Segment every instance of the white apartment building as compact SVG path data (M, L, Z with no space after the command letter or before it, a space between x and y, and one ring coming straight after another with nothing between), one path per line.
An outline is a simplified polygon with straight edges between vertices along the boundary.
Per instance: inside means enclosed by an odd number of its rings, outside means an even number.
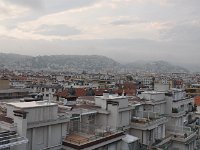
M12 118L14 123L9 126L16 125L16 127L15 132L21 137L25 137L28 141L28 143L15 147L11 148L14 150L28 150L49 149L58 149L62 148L62 140L63 138L66 134L67 122L69 122L69 117L67 116L62 115L62 116L58 114L58 105L54 103L44 102L46 101L43 101L39 102L18 102L8 103L6 107L7 107L7 117Z
M144 92L139 96L143 102L143 107L139 107L137 111L133 114L136 116L133 120L135 125L138 122L143 125L138 125L138 128L136 128L136 125L132 127L140 131L136 133L143 137L142 143L147 145L161 148L171 150L194 150L196 147L196 132L189 127L185 126L189 121L190 115L193 115L192 109L193 105L193 99L189 98L184 95L186 95L184 91L179 89L172 89L167 92L158 92L152 91ZM146 124L147 129L154 124L149 122L153 119L151 118L156 118L155 125L155 129L146 137L151 137L147 140L143 140L146 135L144 131L144 127L141 126ZM165 118L162 123L160 118ZM156 142L153 145L152 142ZM141 135L141 131L143 131L142 133ZM151 140L148 142L146 141ZM138 135L133 135L136 136Z
M137 79L140 83L141 82L142 85L148 87L149 89L153 89L154 77L152 76L140 76L142 77L138 77Z
M130 147L135 147L135 150L139 148L138 138L133 136L123 134L130 128L130 124L131 110L135 107L129 106L128 99L123 96L119 96L109 95L109 93L104 93L104 95L102 96L95 97L94 104L96 104L87 109L83 109L78 113L78 110L74 109L74 113L81 114L76 118L78 120L71 121L70 129L76 129L68 133L68 135L63 143L65 149L70 150L80 149L89 150L93 149L102 150L131 150ZM75 133L74 131L78 131Z
M43 95L43 99L46 100L48 100L50 95L50 98L53 98L53 95L56 91L59 86L57 85L34 85L31 87L32 91L32 92L39 93L41 93Z
M139 95L140 99L138 102L131 103L126 96L111 95L107 92L104 92L103 96L90 97L90 100L83 100L70 105L63 106L61 102L55 103L51 103L47 101L35 102L14 102L6 104L7 114L5 117L11 118L12 122L6 123L0 122L1 129L6 130L10 137L14 131L17 135L18 141L10 142L11 144L6 147L5 143L2 144L0 139L0 146L14 150L29 150L48 149L55 150L59 149L74 150L135 150L157 148L168 150L195 150L196 146L196 132L192 130L189 126L185 126L189 123L189 115L193 115L192 109L193 103L192 99L185 97L184 91L176 89L173 89L167 92L161 92L151 91L143 92ZM0 137L4 134L0 132ZM18 145L14 147L10 146L11 145Z
M163 139L166 137L166 131L165 131L167 119L167 118L161 115L165 113L165 108L166 102L165 97L165 93L163 92L147 91L149 92L144 92L140 95L138 96L142 99L143 104L136 107L134 111L132 113L132 120L131 125L130 134L135 136L139 138L142 145L147 148L152 145L158 140Z

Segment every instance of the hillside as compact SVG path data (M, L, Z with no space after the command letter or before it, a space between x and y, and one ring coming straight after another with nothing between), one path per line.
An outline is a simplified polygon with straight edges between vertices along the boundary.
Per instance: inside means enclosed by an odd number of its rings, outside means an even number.
M134 71L138 71L138 72L142 71L151 72L159 73L176 72L189 72L188 70L182 67L170 64L170 63L164 61L160 61L146 62L141 62L143 61L139 62L130 63L126 65L127 69Z
M6 68L16 70L41 70L62 71L71 71L75 72L90 71L94 72L105 71L120 71L120 69L125 69L129 71L141 71L162 73L169 72L188 72L188 70L182 67L173 65L168 63L169 62L162 61L146 62L142 61L126 64L121 64L114 60L110 58L104 56L94 55L62 55L40 56L35 56L37 57L22 55L14 54L10 54L0 53L0 68Z
M112 70L120 67L119 63L111 59L104 56L90 55L92 56L86 55L61 55L41 56L32 57L30 56L26 56L14 54L7 54L1 53L0 56L0 66L5 67L9 69L25 69L30 70L34 69L39 70L58 70L79 71L84 71L82 70L89 71L93 71Z

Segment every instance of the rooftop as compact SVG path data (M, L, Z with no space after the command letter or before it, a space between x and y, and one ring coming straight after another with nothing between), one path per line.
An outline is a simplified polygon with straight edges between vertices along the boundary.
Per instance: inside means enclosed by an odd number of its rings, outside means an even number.
M37 101L33 101L31 102L17 102L7 103L7 105L9 105L19 108L23 109L24 108L32 108L37 107L52 106L57 106L57 104L55 103L50 103L52 102L48 103L48 101L39 101L35 102Z
M118 141L118 138L124 136L123 131L113 129L109 127L105 127L97 125L81 124L79 124L80 126L81 127L74 130L69 131L69 133L65 138L63 142L64 142L64 145L75 148L76 149L80 149L87 148L91 146L105 142L112 139L117 139ZM74 128L74 123L71 123L71 127ZM77 123L79 123L78 121Z
M7 89L5 90L0 90L0 93L10 93L23 92L29 92L29 89Z
M152 91L146 91L142 93L146 94L165 94L165 92Z
M98 98L111 100L118 99L125 99L127 97L125 96L120 96L113 94L115 95L110 95L110 93L108 97L100 96L95 96Z

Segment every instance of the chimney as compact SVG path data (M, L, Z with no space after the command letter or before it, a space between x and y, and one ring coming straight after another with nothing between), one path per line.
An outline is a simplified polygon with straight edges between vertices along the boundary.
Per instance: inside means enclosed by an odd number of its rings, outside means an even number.
M103 98L105 99L109 99L109 93L106 89L103 93Z

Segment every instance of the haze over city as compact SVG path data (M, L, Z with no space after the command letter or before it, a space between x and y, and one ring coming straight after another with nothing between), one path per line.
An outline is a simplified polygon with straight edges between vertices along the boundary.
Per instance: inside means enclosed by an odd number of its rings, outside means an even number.
M0 150L107 150L200 150L200 50L200 0L0 0Z
M81 55L102 55L110 57L121 62L133 62L139 60L151 61L154 60L164 60L169 62L191 66L199 63L199 58L200 22L199 8L200 4L200 0L58 0L53 0L50 2L46 0L1 0L0 5L0 52L7 53L13 53L36 56L41 55L56 55L60 54Z

